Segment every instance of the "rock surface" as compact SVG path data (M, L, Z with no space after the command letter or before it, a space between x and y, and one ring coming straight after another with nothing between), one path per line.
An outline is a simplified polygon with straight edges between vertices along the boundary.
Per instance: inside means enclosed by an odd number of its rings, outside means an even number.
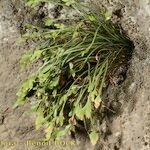
M43 138L43 132L34 130L34 120L35 116L27 115L25 112L29 106L22 107L16 110L12 110L12 105L15 101L16 96L15 95L19 86L22 81L31 70L20 72L19 67L19 60L22 53L29 49L29 45L20 46L16 45L16 40L21 36L20 31L20 27L24 22L33 21L37 21L37 15L34 11L28 10L25 8L22 0L0 0L0 149L5 150L27 150L25 149L46 150L68 149L77 150L116 150L150 150L150 0L139 1L141 0L91 0L97 3L97 6L101 7L103 5L115 12L119 12L120 15L116 15L119 13L114 13L114 20L120 23L123 28L135 44L135 48L134 52L127 75L127 77L124 83L116 87L111 87L108 91L108 98L111 104L115 105L119 103L119 112L116 107L117 114L113 115L109 115L104 119L102 124L99 127L102 132L101 138L98 144L94 147L92 147L86 137L82 136L77 137L77 141L78 146L68 147L57 146L51 147L30 147L20 141L24 142L30 139L34 140ZM16 141L20 143L13 146L9 147L6 146L2 147L2 141Z
M40 146L38 142L44 138L43 131L41 130L37 131L34 126L35 116L25 112L28 110L29 106L27 105L23 107L13 110L12 107L16 99L16 93L21 83L32 70L30 70L34 68L29 69L25 71L20 71L19 66L19 60L21 56L25 51L34 46L34 43L27 44L19 46L16 43L21 36L22 29L21 31L22 24L28 23L30 22L34 23L38 22L41 14L40 9L37 15L37 10L31 10L26 8L22 0L0 0L0 149L5 150L31 150L29 149L36 150L57 150L61 149L70 150L78 150L89 149L87 148L93 149L86 137L79 137L77 142L69 137L67 137L64 139L56 141L56 143L49 143L49 145ZM63 144L69 140L68 144L66 143L64 147ZM33 146L34 144L36 145L38 144L38 146ZM86 145L82 143L87 143ZM32 142L29 141L32 140Z
M109 117L105 126L109 126L110 133L105 140L100 142L101 149L104 150L150 150L150 1L148 0L143 1L137 0L125 0L119 1L113 0L103 1L106 7L115 11L120 9L121 17L117 21L121 24L123 28L127 33L135 45L134 53L132 59L130 63L130 67L127 74L127 78L125 82L121 86L111 89L108 97L110 101L114 100L122 104L121 108L121 112L115 116Z

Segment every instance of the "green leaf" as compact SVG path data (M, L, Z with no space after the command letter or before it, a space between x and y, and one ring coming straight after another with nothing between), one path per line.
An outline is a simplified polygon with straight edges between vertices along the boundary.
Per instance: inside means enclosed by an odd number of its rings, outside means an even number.
M102 101L100 95L98 95L94 101L94 107L97 109L100 105Z
M39 59L41 56L43 51L41 50L35 50L34 53L33 53L30 61L33 61Z
M13 109L18 108L16 107L21 106L25 104L27 97L26 99L23 95L22 97L19 97L13 106Z
M43 74L48 72L48 71L53 67L49 64L43 67L42 68L40 71L40 74Z
M56 124L62 126L64 122L65 119L63 115L59 115L57 119L56 120Z
M72 94L76 94L78 91L80 87L77 85L72 85L71 88Z
M84 116L89 119L91 118L92 108L91 102L89 99L86 104L83 108L79 108L81 107L78 105L75 111L77 112L75 112L76 114L75 115L81 120L83 120Z
M52 89L58 85L59 83L59 77L58 77L54 78L54 79L50 81L49 85L51 89Z
M17 93L17 96L20 96L20 93L22 95L20 92L26 93L30 91L33 87L36 79L36 75L31 75L22 85L21 89L19 90L22 90Z
M46 138L48 141L51 137L52 133L54 129L54 124L51 122L48 127L48 128L45 129L46 137Z
M104 85L106 76L108 69L108 64L109 66L108 62L109 62L107 58L106 61L104 64L105 65L104 68L104 73L102 78L100 87L99 88L99 93L101 96L102 92L102 89Z
M112 11L110 10L106 12L105 13L104 15L105 17L106 22L108 19L109 21L112 16Z
M40 50L36 50L33 52L34 51L30 51L24 54L21 59L20 62L21 69L23 69L27 67L27 65L28 65L35 60L39 59L41 57L42 53L42 51Z
M40 100L38 103L34 105L30 108L29 113L37 112L39 106Z
M95 98L95 91L93 91L89 93L88 99L93 102L94 102Z
M70 69L72 70L73 68L73 63L71 61L69 64Z
M57 31L53 31L51 35L54 40L57 38L60 32L56 30Z
M71 129L71 126L73 125L67 125L64 130L58 130L54 132L54 136L57 138L61 137L68 134Z
M76 74L75 75L75 70L72 68L74 67L72 62L70 62L69 64L70 72L70 73L74 78Z
M57 94L57 89L54 89L52 93L53 97L55 98Z
M88 19L93 22L94 21L96 20L95 16L91 15L88 15Z
M26 100L27 100L26 95L27 97L28 92L30 92L30 91L33 87L36 80L36 75L32 75L24 82L19 90L16 95L17 95L17 100L13 106L13 108L15 108L24 104L25 104Z
M48 26L49 26L53 25L54 21L51 19L49 18L45 20L45 25Z
M44 82L48 79L49 75L49 72L48 72L44 74L43 73L39 73L38 78L39 84L42 85L46 83Z
M42 126L45 121L44 114L43 115L44 110L41 108L40 107L37 111L37 116L35 124L36 130L37 130Z
M92 131L89 135L91 143L93 144L91 145L95 145L98 141L99 137L99 135L96 131Z
M91 118L92 108L91 102L92 101L88 100L84 108L85 110L85 115L89 120Z
M54 26L58 29L59 29L63 30L65 27L65 25L63 24L55 24Z
M28 0L26 4L28 5L26 6L34 7L39 4L42 0Z
M66 5L69 6L75 3L75 0L63 0L61 1L65 2Z
M22 56L22 57L20 61L20 65L21 69L27 68L26 67L30 62L30 60L32 56L32 52L30 51L28 52Z

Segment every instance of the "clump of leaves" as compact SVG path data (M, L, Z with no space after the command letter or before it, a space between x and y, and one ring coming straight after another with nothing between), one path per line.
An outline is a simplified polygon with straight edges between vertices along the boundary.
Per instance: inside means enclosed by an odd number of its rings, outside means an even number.
M55 4L64 5L62 4L69 6L75 3L75 0L25 0L27 1L27 5L31 7L34 7L38 5L43 2L50 2Z
M17 100L13 108L15 108L24 104L30 101L29 97L33 94L36 98L36 102L32 108L31 107L32 112L36 112L37 116L36 123L36 127L38 130L41 126L45 126L46 139L53 137L56 138L75 131L75 127L78 126L79 122L83 122L91 140L92 144L96 144L99 137L98 132L95 127L97 123L96 112L101 106L103 100L102 93L104 89L109 83L108 76L114 72L120 65L127 62L132 53L133 44L127 37L122 34L121 30L118 26L113 24L107 19L101 19L95 14L91 13L76 19L69 24L63 24L56 20L45 20L46 28L42 28L33 26L30 33L23 36L27 39L31 37L37 40L42 40L44 43L33 51L30 51L23 55L21 62L21 67L24 68L30 63L38 59L42 59L43 64L36 72L29 76L27 80L23 83L17 94ZM85 125L88 121L88 127Z

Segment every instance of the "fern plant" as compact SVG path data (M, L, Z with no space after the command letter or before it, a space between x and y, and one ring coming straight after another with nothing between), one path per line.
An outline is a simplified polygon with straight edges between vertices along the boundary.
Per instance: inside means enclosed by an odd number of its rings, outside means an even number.
M122 34L121 30L118 26L111 23L109 19L101 18L96 14L92 13L86 13L85 15L78 18L74 18L73 21L68 24L62 24L60 19L53 20L49 19L45 21L45 29L37 26L30 26L30 33L26 33L22 38L29 39L34 39L42 41L41 45L23 55L21 61L21 67L24 68L30 63L36 60L41 59L43 62L42 66L38 67L36 72L32 74L25 80L17 94L17 100L13 107L15 108L31 101L30 97L35 95L36 102L30 109L37 114L36 122L35 122L37 130L42 126L44 126L47 140L51 138L51 137L56 138L75 132L76 126L77 128L82 121L93 145L97 143L99 137L98 130L94 127L97 123L96 111L101 108L101 106L104 100L102 96L103 91L109 83L109 74L114 72L122 64L127 62L132 53L133 44L126 36Z
M62 4L61 5L65 4L65 5L69 6L75 3L75 0L27 0L27 3L26 4L31 7L34 7L38 5L43 2L50 2L56 4L60 4L58 5Z

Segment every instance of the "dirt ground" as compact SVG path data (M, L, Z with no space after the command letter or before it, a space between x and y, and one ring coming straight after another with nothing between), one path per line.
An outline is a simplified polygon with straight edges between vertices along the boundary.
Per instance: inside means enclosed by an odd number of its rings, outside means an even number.
M12 110L12 105L15 101L16 97L15 95L18 88L23 79L30 73L30 69L26 71L22 72L19 69L19 61L20 57L25 51L29 49L30 45L26 45L20 46L16 45L16 41L21 35L21 31L20 27L22 23L32 21L33 18L30 17L31 12L34 16L34 12L27 11L22 0L0 0L0 150L28 150L32 149L39 150L60 150L64 149L73 150L142 150L150 150L150 0L139 1L141 0L93 0L100 7L104 4L108 8L119 12L120 15L114 15L114 20L120 23L135 45L134 53L130 63L129 69L127 73L127 77L124 83L116 87L110 87L108 91L108 98L111 105L120 104L117 114L107 116L99 127L101 133L101 137L98 144L94 147L92 147L86 137L82 136L77 136L77 146L65 147L60 146L48 147L43 146L41 147L35 147L26 145L27 140L40 140L43 136L43 132L34 130L34 115L29 115L25 113L29 106L27 105L16 110ZM7 146L11 142L18 142L13 147L3 146L5 141Z

